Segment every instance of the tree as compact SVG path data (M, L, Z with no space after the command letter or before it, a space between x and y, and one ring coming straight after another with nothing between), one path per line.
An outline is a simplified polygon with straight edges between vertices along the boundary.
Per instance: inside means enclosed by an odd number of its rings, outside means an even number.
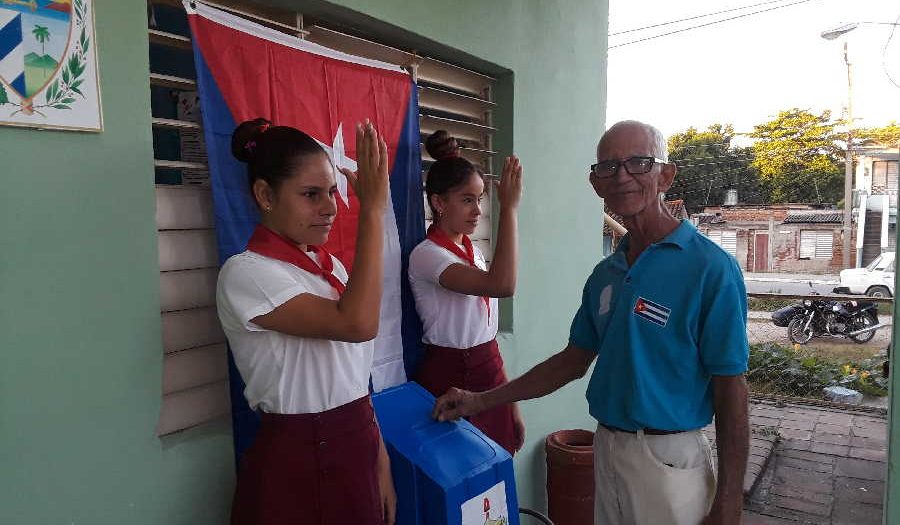
M752 166L758 170L761 182L770 189L771 203L798 202L839 203L843 197L844 175L844 149L840 146L847 136L834 130L840 122L832 121L829 110L817 115L808 110L793 108L779 113L773 120L755 126L750 136L757 139L752 148L754 156Z
M752 153L749 148L732 147L731 143L735 134L731 124L712 124L702 131L692 127L668 137L669 159L679 167L674 184L667 193L668 199L683 199L689 213L699 213L705 205L723 205L728 189L737 189L739 201L746 203L757 203L766 202L767 194L760 186L756 171L751 167Z
M51 37L51 35L48 28L44 26L35 25L32 31L33 35L36 39L42 46L42 56L46 54L45 49L45 44Z
M879 128L862 128L853 131L855 143L859 143L869 141L889 147L894 147L900 144L900 125L896 122L892 122L886 126Z

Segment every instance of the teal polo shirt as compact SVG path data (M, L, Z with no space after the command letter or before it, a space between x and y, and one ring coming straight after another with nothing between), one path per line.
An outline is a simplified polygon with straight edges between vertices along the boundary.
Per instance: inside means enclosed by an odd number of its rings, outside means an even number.
M625 236L615 252L597 265L585 284L582 303L573 320L570 332L570 344L598 354L587 392L591 415L601 423L632 431L644 428L667 430L693 430L709 424L713 418L712 375L740 375L747 370L749 348L746 329L747 299L742 273L734 258L702 234L688 221L684 221L663 240L648 247L629 268L626 257L629 238Z

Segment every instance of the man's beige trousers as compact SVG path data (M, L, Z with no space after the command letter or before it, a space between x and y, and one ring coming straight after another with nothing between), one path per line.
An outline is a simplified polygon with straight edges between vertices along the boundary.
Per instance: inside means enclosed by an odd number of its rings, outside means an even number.
M715 476L709 442L699 430L668 435L647 435L640 431L635 434L611 431L598 425L594 440L595 508L594 525L698 525L709 512L715 493Z

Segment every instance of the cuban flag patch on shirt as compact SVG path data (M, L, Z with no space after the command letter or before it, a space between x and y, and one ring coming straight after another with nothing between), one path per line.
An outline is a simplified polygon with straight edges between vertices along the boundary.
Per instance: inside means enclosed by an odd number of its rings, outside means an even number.
M671 310L666 307L643 298L639 297L633 310L636 315L642 318L660 326L666 326Z

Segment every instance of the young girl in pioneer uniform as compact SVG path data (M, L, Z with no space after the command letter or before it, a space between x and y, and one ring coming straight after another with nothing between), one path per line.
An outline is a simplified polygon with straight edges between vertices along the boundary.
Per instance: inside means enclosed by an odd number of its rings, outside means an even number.
M395 498L387 455L374 416L368 388L373 355L373 339L377 333L382 281L383 214L387 203L388 159L385 143L369 123L357 127L358 174L343 171L353 184L360 202L358 238L353 268L349 277L342 263L323 248L337 212L335 173L326 153L315 140L299 130L258 119L242 123L233 133L232 150L236 159L247 163L252 195L262 215L245 251L230 258L221 269L217 290L218 313L246 388L245 395L252 407L261 413L261 426L252 446L241 459L231 521L235 525L319 523L392 524Z
M498 313L497 298L513 296L516 283L517 249L517 211L522 189L522 168L516 156L506 158L499 186L500 212L498 234L494 258L488 270L483 254L469 237L475 230L481 215L480 202L484 193L484 182L481 171L460 155L456 141L445 131L438 131L426 140L427 150L436 161L427 171L426 194L433 215L433 222L424 241L410 255L409 276L419 315L423 323L426 353L414 379L436 396L443 395L451 386L473 391L485 391L507 381L496 340ZM516 405L505 405L470 418L471 422L488 436L512 453L521 448L524 437L524 427Z

